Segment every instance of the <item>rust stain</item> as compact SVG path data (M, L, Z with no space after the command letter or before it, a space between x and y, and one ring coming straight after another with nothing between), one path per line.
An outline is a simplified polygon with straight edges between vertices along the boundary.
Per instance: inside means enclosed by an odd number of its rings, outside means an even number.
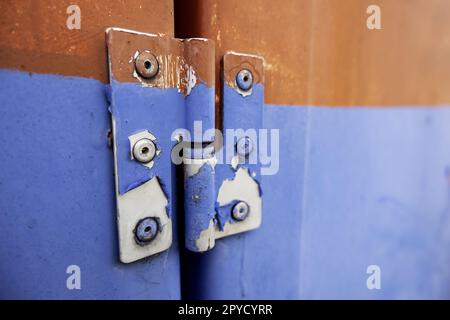
M263 69L264 60L260 57L247 54L243 54L230 51L226 52L223 58L223 79L227 84L229 86L233 88L237 88L236 81L236 76L240 70L244 69L248 69L253 75L253 80L254 84L260 83L264 84L264 67Z
M177 37L204 37L216 40L216 67L220 66L221 59L227 51L247 52L263 56L265 60L265 103L290 105L365 106L394 106L434 105L450 103L450 20L450 0L377 0L376 4L381 7L382 30L370 30L366 28L367 6L374 4L372 0L285 0L281 2L270 0L243 1L239 0L183 0L175 2ZM220 108L220 78L218 73L216 77L217 104Z
M110 29L107 33L108 54L111 62L111 72L115 80L122 82L139 82L144 86L164 88L176 88L185 95L189 94L193 87L200 82L210 87L214 85L215 74L214 63L214 42L203 39L190 39L182 40L163 35L137 33L129 30L115 29ZM146 79L139 76L135 69L135 59L142 51L147 51L154 54L159 64L159 71L157 75L150 79Z
M75 2L66 0L29 0L25 1L2 0L0 4L0 68L20 69L29 72L48 73L95 78L104 82L108 81L107 66L104 33L107 27L121 27L146 32L163 33L173 37L173 0L118 0L114 1L102 0L91 1L87 0L79 0ZM81 29L68 30L66 23L68 16L66 12L68 6L74 4L79 5L81 12Z
M382 12L382 30L371 31L366 28L366 9L372 0L286 0L281 3L270 0L241 1L237 0L183 0L175 1L177 38L202 37L215 40L215 71L219 68L223 55L229 50L260 55L265 58L265 101L270 104L349 106L431 105L450 103L450 20L448 16L450 2L446 0L377 0ZM172 0L96 0L76 0L81 10L81 30L70 30L66 28L67 7L73 3L68 0L29 0L25 1L1 0L0 5L0 68L10 68L39 73L50 73L93 78L108 82L104 34L106 27L119 27L151 33L161 33L171 37L174 33L174 5ZM220 72L215 72L216 102L220 107ZM190 59L192 66L196 60ZM197 73L198 67L192 67Z

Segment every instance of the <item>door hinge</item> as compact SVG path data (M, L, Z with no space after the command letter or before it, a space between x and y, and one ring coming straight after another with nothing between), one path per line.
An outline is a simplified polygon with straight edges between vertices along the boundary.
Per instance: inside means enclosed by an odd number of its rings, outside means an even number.
M262 116L264 97L263 59L259 56L230 52L223 55L222 82L222 130L215 130L215 59L214 42L206 39L179 39L157 34L150 34L110 27L106 32L110 81L108 93L112 123L120 260L126 264L163 251L170 248L175 231L176 211L184 211L184 235L186 248L192 251L201 252L213 248L216 239L258 228L261 223L262 211L260 168L258 153L259 131L262 127ZM183 184L184 204L177 204L175 196L178 184ZM177 181L174 165L184 165L184 181Z

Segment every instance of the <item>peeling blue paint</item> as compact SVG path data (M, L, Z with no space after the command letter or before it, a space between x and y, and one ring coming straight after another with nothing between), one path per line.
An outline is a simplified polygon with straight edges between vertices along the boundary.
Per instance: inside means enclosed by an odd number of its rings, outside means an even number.
M203 231L208 229L211 221L223 231L223 227L227 222L232 223L236 222L232 219L230 212L225 212L227 206L223 207L217 207L216 203L220 187L225 180L233 180L235 176L236 170L231 167L231 160L235 154L227 154L224 146L223 150L217 151L224 151L224 163L218 163L215 168L210 174L206 174L202 171L195 175L187 179L185 187L186 201L185 199L186 243L186 248L193 251L200 251L195 242L200 238ZM223 97L223 133L227 129L241 129L245 130L250 129L260 130L262 123L262 118L264 87L260 84L256 84L251 95L245 97L241 95L228 85L224 84ZM205 99L193 100L206 106L206 113L195 114L196 119L202 118L206 118L210 120L209 125L214 125L213 119L214 109L210 106L214 106L214 95L209 95L209 100ZM258 178L260 163L252 164L245 163L239 164L237 169L241 167L248 169L250 174L254 173ZM203 193L202 201L191 201L194 194L200 194ZM227 141L225 134L223 142L225 147ZM260 184L259 180L254 178L260 189ZM190 130L195 130L191 126ZM204 202L209 200L209 204Z
M158 181L163 193L168 200L170 198L169 193L168 187L166 185L162 180L157 177ZM169 218L172 218L171 210L170 209L172 205L170 200L167 204L166 207L166 213ZM176 189L176 186L172 186L172 185L175 181L175 179L172 179L171 187L173 187L173 189ZM172 199L176 199L175 195Z
M218 225L220 231L224 231L225 224L228 222L231 223L235 223L235 221L232 217L231 213L233 207L241 200L234 200L222 206L220 206L216 201L216 210L217 214L216 214Z
M140 186L153 178L152 174L150 172L146 172L145 175L139 177L138 180L134 181L129 185L127 186L123 192L124 193L125 193L131 190Z
M225 84L223 86L223 109L222 113L223 121L223 129L224 133L228 129L244 129L242 130L253 129L257 130L261 129L263 124L262 119L264 103L264 87L261 83L253 85L252 94L244 97L234 89ZM233 179L234 175L230 177L230 169L234 171L230 164L236 153L230 154L225 153L225 165L219 166L218 173L218 181L223 181L227 179ZM258 162L254 164L247 163L239 164L236 170L241 167L247 168L251 176L255 175L254 180L260 183L260 168L259 157ZM224 146L228 145L226 135L224 138ZM256 140L254 144L258 145L258 140ZM222 185L218 182L218 186Z
M197 245L197 241L203 231L208 229L211 221L215 222L215 197L216 197L214 185L214 169L209 163L205 163L196 174L188 177L185 182L185 202L184 206L185 210L185 244L187 249L194 251L199 251Z
M264 102L264 86L259 83L253 86L252 94L247 96L243 96L234 89L226 84L223 85L223 132L227 129L244 129L242 130L253 129L258 130L264 127L262 121ZM246 168L252 178L258 185L260 195L262 195L262 189L260 177L260 161L254 164L246 163L240 164L234 169L230 164L236 153L228 154L224 151L226 161L225 164L216 166L216 195L218 195L222 183L227 180L234 180L236 172L239 168ZM219 227L222 231L225 224L235 222L231 215L231 207L226 215L224 207L217 208L219 220ZM224 146L227 146L227 137L224 135ZM258 139L254 143L258 145Z
M111 81L111 101L112 115L115 120L118 176L118 185L119 193L122 194L157 175L162 183L171 186L171 151L175 143L171 138L172 133L175 129L184 127L184 95L176 89L164 89L144 87L140 84L132 83L123 83ZM147 130L155 136L160 153L154 160L154 166L150 168L132 159L130 155L131 146L128 137L136 133ZM170 199L171 192L166 192Z
M201 233L208 228L211 222L215 223L215 187L214 189L215 181L214 176L216 171L211 163L206 162L200 168L198 172L192 175L188 176L188 169L189 164L184 164L186 173L184 185L185 241L185 248L196 252L201 251L196 241L201 237ZM215 91L213 87L209 88L202 84L195 86L186 98L186 128L190 134L190 141L185 141L190 144L190 148L185 148L183 156L187 159L202 159L204 155L205 151L204 147L206 142L214 141L214 133L210 130L215 128ZM204 134L209 130L209 138ZM197 126L200 122L201 127Z

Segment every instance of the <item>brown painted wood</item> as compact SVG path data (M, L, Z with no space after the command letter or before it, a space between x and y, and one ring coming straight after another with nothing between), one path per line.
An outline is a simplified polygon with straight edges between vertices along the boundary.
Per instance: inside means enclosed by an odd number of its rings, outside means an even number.
M176 22L176 37L206 37L216 40L216 69L224 53L229 50L259 54L265 57L266 89L266 103L273 104L349 106L432 105L450 103L450 0L285 0L281 1L265 0L207 0L183 0L175 2ZM382 30L368 30L366 26L367 8L371 3L381 6ZM220 89L219 75L216 71L216 88Z
M30 72L59 74L94 78L104 82L108 81L106 57L105 29L109 27L118 27L154 33L163 33L173 37L174 30L173 5L173 0L78 0L74 1L64 0L0 0L0 68L8 68L19 69ZM77 4L81 10L81 30L69 30L65 24L69 16L66 12L68 5Z

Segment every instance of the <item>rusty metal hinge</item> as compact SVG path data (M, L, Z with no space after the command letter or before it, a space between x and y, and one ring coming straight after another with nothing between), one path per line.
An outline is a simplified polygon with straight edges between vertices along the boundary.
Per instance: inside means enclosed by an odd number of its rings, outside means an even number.
M222 85L222 131L215 130L215 55L213 42L206 39L178 39L156 34L148 34L111 27L107 32L107 39L110 86L109 94L112 123L116 183L117 217L121 261L127 263L164 251L171 246L177 211L183 208L176 203L176 186L183 183L184 201L185 242L187 249L198 252L212 249L216 239L257 228L261 223L262 214L260 168L258 161L258 131L262 126L262 113L264 92L263 59L258 56L228 52L223 56ZM177 180L174 165L184 165L184 181Z

